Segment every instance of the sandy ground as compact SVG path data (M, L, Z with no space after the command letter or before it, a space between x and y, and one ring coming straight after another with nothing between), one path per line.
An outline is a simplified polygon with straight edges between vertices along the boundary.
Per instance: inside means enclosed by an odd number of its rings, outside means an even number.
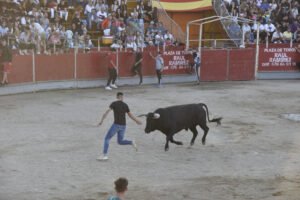
M129 179L128 200L178 200L187 199L216 200L249 199L258 200L300 200L300 122L280 118L279 115L285 113L300 113L300 81L254 81L246 82L203 83L199 86L191 84L169 84L160 89L151 85L139 87L122 87L117 91L123 91L132 113L136 115L152 111L156 108L179 104L204 102L208 105L211 116L224 116L223 125L218 127L213 123L209 125L210 129L205 147L201 143L202 130L198 129L200 133L193 147L187 148L193 133L184 131L175 135L175 139L183 141L183 146L170 145L169 152L164 152L165 137L158 131L149 134L144 133L145 121L142 117L143 125L138 126L127 117L126 139L135 139L140 147L138 153L130 146L117 146L116 137L112 139L109 151L110 160L106 162L96 161L96 157L101 155L105 135L112 122L113 117L112 112L101 127L96 126L101 116L115 97L116 91L108 92L102 88L90 89L53 91L0 97L0 200L84 200L105 199L113 194L113 181L122 175Z

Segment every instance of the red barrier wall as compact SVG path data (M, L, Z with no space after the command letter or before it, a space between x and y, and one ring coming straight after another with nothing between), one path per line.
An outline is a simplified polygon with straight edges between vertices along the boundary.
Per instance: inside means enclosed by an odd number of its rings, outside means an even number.
M268 48L267 49L265 44L262 44L261 46L260 44L259 61L258 71L294 71L299 69L296 66L296 62L300 62L300 54L296 52L295 48L290 48L290 44L269 44ZM300 48L300 44L293 44L293 47L297 47Z
M33 78L32 79L33 73L32 55L21 56L17 55L13 55L11 71L12 72L8 74L8 80L10 84L21 83L32 82ZM2 81L2 74L1 72L0 81ZM1 61L0 59L0 63L2 63Z
M253 80L255 77L255 49L233 49L229 51L229 64L228 75L227 80Z
M77 54L77 78L80 79L91 79L102 78L107 77L108 73L107 71L108 61L108 53L104 52L98 52L96 53L86 53L88 54L81 53Z
M35 61L36 81L46 81L61 80L65 80L74 79L74 54L60 54L56 55L54 54L52 55L35 55Z
M226 75L227 73L227 50L203 50L202 53L202 63L200 69L200 81L223 81L227 79Z
M254 79L254 65L255 49L237 49L235 50L202 50L202 60L200 78L201 81L213 81L236 80L247 80ZM70 80L75 78L75 54L59 54L57 55L35 55L35 67L36 81L45 81ZM106 78L108 74L107 69L109 52L100 51L102 52L78 53L76 56L76 71L77 79L91 79ZM167 47L163 55L164 61L164 70L163 75L186 74L189 72L189 65L192 60L191 54L186 54L183 47ZM13 55L13 62L12 71L9 75L9 82L14 83L33 82L33 68L32 55L27 56ZM135 53L131 52L119 52L119 77L131 77L130 69L135 62ZM143 56L143 66L142 70L144 76L152 76L156 74L155 69L155 60L150 57L149 52L152 52L153 57L157 55L157 47L144 49Z
M131 68L135 63L135 53L127 52L119 52L118 56L119 60L118 75L120 77L127 77L131 76L130 70ZM143 68L142 70L144 71Z

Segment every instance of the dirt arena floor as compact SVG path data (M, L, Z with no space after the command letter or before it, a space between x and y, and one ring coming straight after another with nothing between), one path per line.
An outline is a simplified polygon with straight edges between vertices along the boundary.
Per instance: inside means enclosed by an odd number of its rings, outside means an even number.
M114 194L113 181L122 175L129 179L129 189L127 199L132 200L251 200L300 200L300 122L280 118L280 114L289 113L300 113L300 81L252 81L241 82L203 83L199 86L190 83L182 84L166 84L160 89L152 85L138 87L126 86L110 92L101 88L52 91L0 97L0 200L106 200L109 196ZM207 104L211 117L223 116L222 126L217 127L215 123L209 123L210 129L205 147L201 143L202 130L198 127L199 135L193 147L188 148L193 133L183 131L174 136L176 140L183 141L183 147L171 144L168 152L164 151L165 137L158 131L148 134L144 134L145 118L141 118L143 125L139 126L127 117L126 139L135 139L139 147L138 153L130 146L117 146L116 137L112 138L109 150L109 162L98 162L95 157L101 155L104 137L112 122L113 116L111 112L101 128L96 126L104 112L115 98L116 91L125 92L125 100L134 115L146 113L160 107L181 104L202 102Z

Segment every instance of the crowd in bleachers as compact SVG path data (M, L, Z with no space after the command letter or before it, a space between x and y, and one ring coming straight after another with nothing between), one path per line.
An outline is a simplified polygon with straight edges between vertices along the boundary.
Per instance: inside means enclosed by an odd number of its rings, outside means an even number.
M236 18L236 17L248 19L259 22L260 38L260 42L265 43L268 39L268 42L275 43L287 43L291 42L300 43L300 7L299 0L223 0L226 7L230 15ZM258 23L250 24L252 23L245 23L246 43L251 43L255 42L256 38L257 27ZM239 28L232 25L231 30L234 31Z
M158 21L156 8L152 6L150 0L140 1L134 9L127 9L127 0L44 0L0 0L0 39L6 39L13 50L18 48L21 55L34 51L38 54L43 53L48 54L51 49L55 46L57 50L64 50L75 47L84 48L91 48L97 45L97 40L99 36L108 35L113 38L113 47L133 48L134 50L138 47L169 45L176 44L172 34L168 32L161 22ZM99 33L96 38L91 38L92 33Z

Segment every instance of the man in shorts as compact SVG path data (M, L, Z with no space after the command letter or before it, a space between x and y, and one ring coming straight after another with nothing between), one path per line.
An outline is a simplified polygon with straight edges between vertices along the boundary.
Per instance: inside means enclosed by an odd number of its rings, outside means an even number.
M137 146L135 142L133 141L125 140L123 139L125 134L126 126L126 116L125 114L127 113L129 117L139 125L143 124L133 116L135 115L131 114L131 113L127 104L123 102L123 93L119 92L117 94L117 101L112 102L107 110L103 115L101 120L98 125L101 126L104 120L112 109L114 113L114 122L107 133L104 144L103 156L97 158L97 160L108 160L107 154L110 140L117 132L118 134L118 144L123 145L132 145L137 151Z

